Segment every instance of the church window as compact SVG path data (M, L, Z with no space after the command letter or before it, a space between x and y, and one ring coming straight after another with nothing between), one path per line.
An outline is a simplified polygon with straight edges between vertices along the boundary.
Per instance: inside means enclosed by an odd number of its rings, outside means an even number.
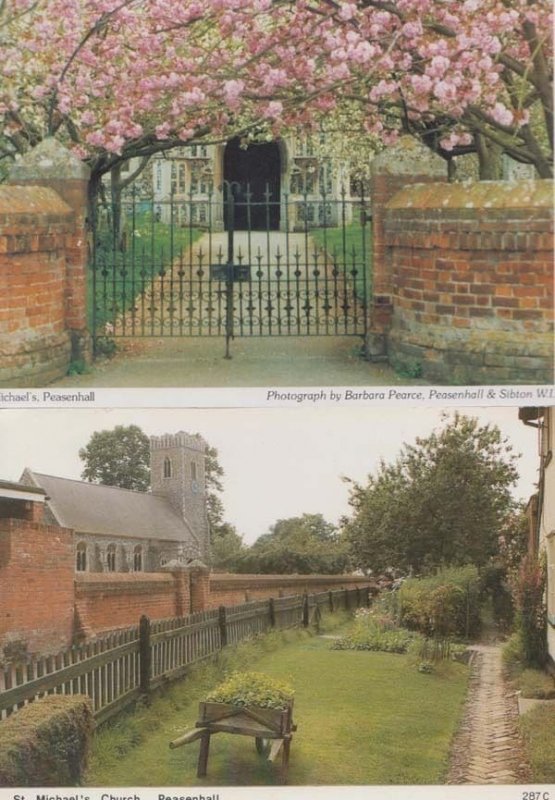
M107 549L106 559L107 569L108 572L116 572L116 545L110 544Z
M133 570L136 572L142 571L143 566L142 561L142 548L139 544L134 548L133 559Z
M87 551L85 542L81 542L77 545L76 554L76 571L82 572L86 571L87 567Z
M159 161L156 164L156 192L160 192L162 188L162 165Z
M186 166L184 162L180 162L178 169L178 182L177 191L180 193L185 193L186 181Z
M195 461L191 462L191 478L193 481L197 481L197 465Z
M171 478L172 476L172 465L171 461L168 456L164 459L163 474L164 478Z

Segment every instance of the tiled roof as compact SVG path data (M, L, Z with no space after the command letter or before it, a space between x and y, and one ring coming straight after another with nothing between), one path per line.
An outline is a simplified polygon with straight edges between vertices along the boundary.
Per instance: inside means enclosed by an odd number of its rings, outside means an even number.
M81 532L144 538L152 538L188 542L197 540L189 523L181 518L166 498L152 494L46 475L26 469L22 478L22 483L30 483L47 491L49 508L59 525Z

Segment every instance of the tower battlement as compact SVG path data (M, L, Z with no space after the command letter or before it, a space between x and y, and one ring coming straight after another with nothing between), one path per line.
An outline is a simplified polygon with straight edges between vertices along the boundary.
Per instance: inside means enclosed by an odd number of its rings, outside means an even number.
M185 447L189 449L195 450L203 454L205 454L208 444L200 434L190 434L184 431L180 431L174 434L164 434L160 436L150 436L150 446L151 450L161 449L178 448Z

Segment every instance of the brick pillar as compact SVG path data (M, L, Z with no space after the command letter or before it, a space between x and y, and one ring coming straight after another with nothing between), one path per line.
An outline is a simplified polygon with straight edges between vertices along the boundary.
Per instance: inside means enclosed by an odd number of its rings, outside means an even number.
M447 166L445 161L411 136L407 135L400 138L395 145L383 151L372 161L371 170L370 188L372 207L372 241L373 263L372 294L370 316L370 330L367 348L370 360L386 359L386 336L391 323L393 308L392 300L393 290L392 275L387 256L384 240L384 217L386 205L396 192L410 184L447 180Z
M40 502L26 501L25 504L25 519L32 522L37 523L42 523L44 518L44 503Z
M189 565L190 579L190 600L191 604L190 611L192 612L204 610L209 607L210 589L210 572L208 568L198 560Z
M92 352L90 336L87 331L86 304L87 238L86 229L88 184L91 169L54 138L47 138L16 162L11 169L8 182L12 185L24 185L44 186L53 189L70 206L74 214L73 232L66 239L66 265L65 312L66 328L71 335L72 359L90 361Z
M175 616L180 617L188 615L191 611L191 596L189 571L187 567L181 565L172 567L171 573L174 579L175 605Z

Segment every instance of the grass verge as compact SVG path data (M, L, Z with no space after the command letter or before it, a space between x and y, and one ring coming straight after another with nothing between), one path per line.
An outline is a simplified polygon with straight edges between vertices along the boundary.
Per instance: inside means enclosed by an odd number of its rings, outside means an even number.
M358 298L370 297L372 268L371 229L370 225L351 224L343 228L315 228L310 230L310 236L321 247L325 249L330 259L339 267L344 267L349 283L353 284Z
M541 704L532 709L520 718L520 730L524 738L532 772L532 782L550 784L555 783L555 751L552 744L555 739L555 716L553 704Z
M200 786L233 785L273 785L279 782L278 769L257 756L251 737L218 735L212 737L208 776L204 779L196 778L197 743L169 751L169 741L195 725L198 703L226 672L239 669L254 669L291 682L295 688L295 721L299 727L293 738L289 783L295 785L382 784L412 784L441 783L446 770L450 742L457 725L465 698L468 670L457 663L440 675L423 675L414 670L404 655L332 650L330 639L314 636L305 631L295 630L269 635L224 651L216 662L193 670L189 678L154 699L151 705L125 715L96 735L86 781L88 785ZM326 632L340 620L323 619L322 631Z
M117 317L132 308L135 299L159 277L169 271L172 264L177 265L176 272L181 269L180 262L181 254L186 253L189 247L204 234L200 229L168 224L154 219L149 211L136 214L134 229L130 231L124 251L112 243L110 230L102 228L97 233L96 269L91 265L88 274L88 318L91 326L93 317L93 303L96 302L96 331L103 330L107 324L115 325ZM94 284L96 296L92 297Z

